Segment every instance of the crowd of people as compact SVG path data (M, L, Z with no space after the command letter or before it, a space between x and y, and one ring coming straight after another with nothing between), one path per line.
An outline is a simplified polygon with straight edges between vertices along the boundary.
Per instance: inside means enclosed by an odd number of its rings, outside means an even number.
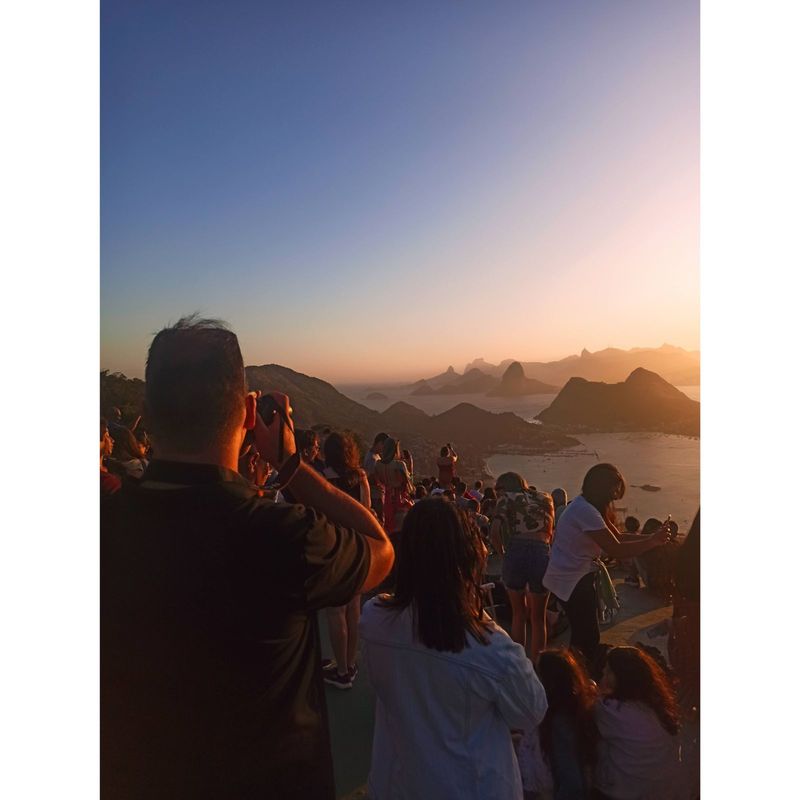
M699 707L699 513L680 547L671 520L617 523L615 505L627 491L624 476L612 464L596 464L584 477L581 493L569 501L565 490L541 491L514 472L503 473L491 486L459 476L457 453L450 442L439 451L437 476L415 475L413 455L389 432L378 433L362 455L353 433L324 427L295 431L287 396L248 392L237 337L217 321L187 318L156 335L148 353L144 417L125 425L118 408L107 409L101 421L101 778L104 796L134 798L335 798L324 686L350 690L362 669L376 695L375 726L368 790L370 798L615 798L619 800L694 799L682 778L678 733L682 717ZM646 558L674 545L674 613L667 660L638 646L612 647L601 643L597 597L610 559L639 582L658 572ZM499 625L486 573L490 552L503 557L499 579L512 613L509 634ZM569 622L569 647L548 648L549 620L560 613ZM333 659L322 661L317 614L326 616Z

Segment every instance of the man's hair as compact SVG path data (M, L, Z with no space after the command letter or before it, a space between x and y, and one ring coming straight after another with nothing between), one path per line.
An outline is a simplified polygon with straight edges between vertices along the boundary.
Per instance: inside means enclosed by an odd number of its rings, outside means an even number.
M158 332L150 345L145 374L145 415L148 429L158 445L187 453L196 453L225 442L241 424L246 388L244 365L237 337L219 320L201 318L193 314Z
M483 484L482 480L476 480L474 484L474 489L479 490L482 488Z
M388 434L381 432L376 435L373 442L373 447L384 442L388 438Z
M627 516L624 523L627 532L635 532L639 530L640 524L639 519L634 516Z

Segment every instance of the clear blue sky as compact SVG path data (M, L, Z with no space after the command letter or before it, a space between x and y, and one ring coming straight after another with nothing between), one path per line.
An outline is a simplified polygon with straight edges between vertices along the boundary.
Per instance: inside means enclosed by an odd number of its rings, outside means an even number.
M554 358L588 347L676 345L698 348L699 3L653 0L518 2L259 2L247 0L171 2L105 0L102 4L101 171L101 367L141 376L151 334L193 309L228 320L240 336L246 363L277 362L332 381L419 376L475 358Z

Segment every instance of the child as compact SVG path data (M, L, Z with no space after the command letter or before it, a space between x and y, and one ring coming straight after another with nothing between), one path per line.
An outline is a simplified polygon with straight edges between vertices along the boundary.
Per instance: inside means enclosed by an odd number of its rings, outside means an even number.
M588 772L595 759L597 732L593 717L593 707L596 700L596 688L583 667L568 649L544 650L539 657L537 671L547 696L548 710L538 729L530 729L525 732L519 747L519 762L526 798L553 797L557 800L580 800L589 796Z
M671 800L679 795L678 709L674 692L665 673L651 657L637 647L614 647L608 653L601 683L602 698L595 706L595 719L600 736L595 777L596 798L618 800Z

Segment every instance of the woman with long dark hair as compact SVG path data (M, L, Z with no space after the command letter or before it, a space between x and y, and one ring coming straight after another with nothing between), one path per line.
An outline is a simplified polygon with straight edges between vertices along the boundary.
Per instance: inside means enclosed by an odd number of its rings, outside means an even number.
M346 605L327 609L327 619L334 661L323 666L324 681L337 689L350 689L357 675L358 625L360 617L361 594L352 598ZM371 505L370 489L366 473L361 467L361 457L356 442L350 433L329 432L324 442L325 467L322 474L335 486L369 509Z
M522 800L522 785L509 730L535 727L546 713L545 694L523 649L485 614L481 580L487 553L478 531L454 504L439 498L427 498L414 505L406 517L398 543L395 594L378 596L364 605L361 623L362 657L377 700L369 795L374 800L417 800L421 798L458 798L462 800Z
M594 720L594 706L597 699L597 692L584 667L568 649L543 650L540 655L536 670L547 696L548 710L538 729L527 729L519 745L519 758L524 790L533 794L552 793L554 800L579 800L589 796L589 772L596 759L597 729Z
M623 559L633 558L667 541L670 531L665 524L652 534L637 541L622 541L623 536L616 526L614 503L625 495L626 483L620 471L612 464L602 463L591 467L584 478L581 494L568 504L559 520L543 585L565 604L571 628L570 645L581 651L591 670L600 640L595 583L596 571L595 560L604 553L614 558Z
M638 647L615 647L608 651L601 684L602 699L595 705L595 719L600 736L595 774L595 789L598 799L609 798L613 800L670 800L680 795L681 782L678 778L679 756L679 713L674 691L667 676L655 660Z

